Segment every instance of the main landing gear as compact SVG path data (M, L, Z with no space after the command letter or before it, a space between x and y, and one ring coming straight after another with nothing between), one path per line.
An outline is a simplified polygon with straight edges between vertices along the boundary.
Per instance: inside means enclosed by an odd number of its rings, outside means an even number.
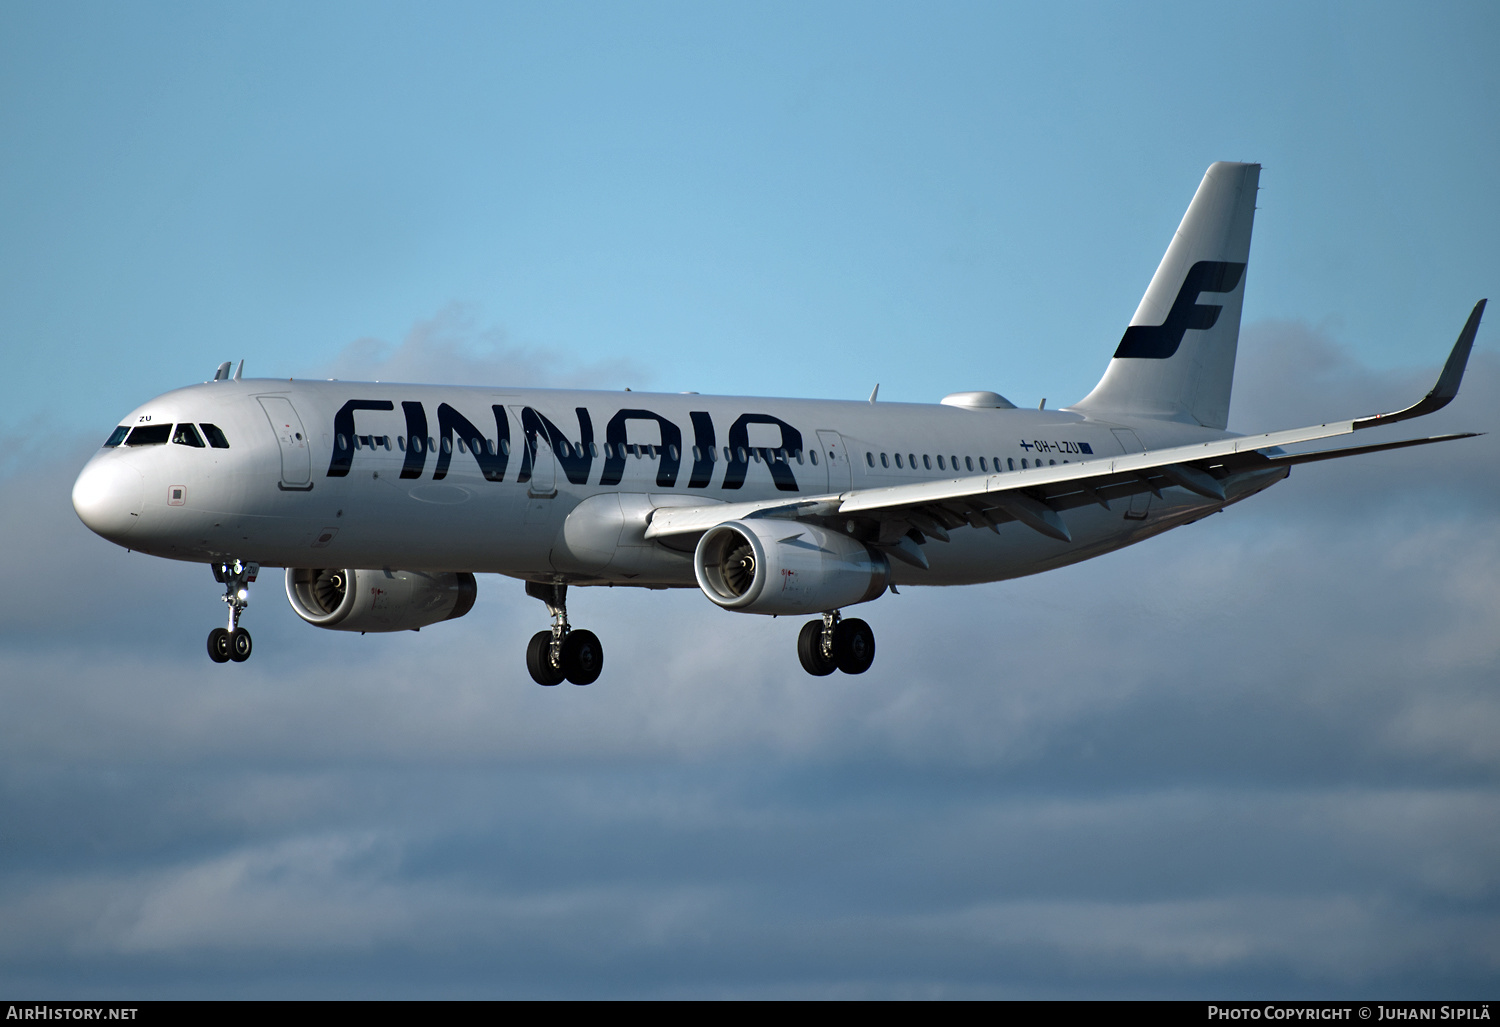
M565 679L576 685L587 685L597 680L602 670L603 662L602 644L593 632L569 628L566 610L566 584L526 582L526 594L545 603L553 621L551 629L534 634L527 647L527 667L534 680L542 686L555 686Z
M215 663L244 662L252 652L252 640L248 631L238 627L241 612L248 606L248 586L257 579L259 564L235 561L211 565L216 580L226 586L225 595L221 598L229 607L228 628L215 628L209 634L207 644L208 655Z
M848 674L862 674L871 667L875 653L875 642L873 632L867 623L860 619L842 619L838 610L824 612L822 619L807 622L800 631L797 645L798 655L803 668L813 676L827 676L836 669Z

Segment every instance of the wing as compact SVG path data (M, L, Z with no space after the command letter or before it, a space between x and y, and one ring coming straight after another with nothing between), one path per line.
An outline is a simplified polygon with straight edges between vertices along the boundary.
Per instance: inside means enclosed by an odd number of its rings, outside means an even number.
M1481 300L1474 308L1433 389L1419 402L1394 413L1248 436L1239 436L1121 456L994 474L930 481L816 496L798 500L660 508L654 512L645 533L647 539L696 534L728 520L765 516L843 525L857 516L867 527L860 533L891 556L924 568L928 562L920 547L929 537L948 542L950 531L965 525L996 530L1000 524L1015 520L1053 539L1072 541L1062 512L1092 503L1108 508L1113 501L1148 491L1160 496L1163 488L1177 486L1214 501L1227 501L1223 481L1243 473L1469 437L1478 433L1452 434L1293 454L1278 452L1281 447L1328 439L1428 414L1446 406L1457 394L1486 301Z

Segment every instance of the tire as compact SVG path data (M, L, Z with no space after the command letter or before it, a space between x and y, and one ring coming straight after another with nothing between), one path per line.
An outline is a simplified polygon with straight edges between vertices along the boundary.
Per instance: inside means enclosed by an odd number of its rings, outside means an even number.
M562 670L568 681L576 685L589 685L599 678L603 665L602 645L595 634L586 630L572 630L565 637L561 652Z
M873 632L867 623L859 619L847 619L840 622L835 629L833 643L834 658L839 670L851 675L864 673L872 665L875 654L875 643Z
M228 636L229 657L235 662L243 662L248 659L252 651L252 640L249 632L244 629L238 629Z
M208 635L207 646L208 654L213 662L222 664L229 661L231 655L227 629L220 627L212 630Z
M559 684L564 678L562 671L552 666L550 658L550 650L552 635L550 631L542 631L533 636L527 646L526 659L528 669L532 677L538 684L551 687Z
M797 648L799 659L804 669L810 674L816 676L827 676L837 668L835 662L824 655L821 644L824 625L822 619L806 622L798 636Z

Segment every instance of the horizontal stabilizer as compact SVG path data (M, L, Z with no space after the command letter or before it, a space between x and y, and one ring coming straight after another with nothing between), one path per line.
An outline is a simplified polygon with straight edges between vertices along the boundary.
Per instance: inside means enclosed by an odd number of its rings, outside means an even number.
M1424 445L1440 442L1481 436L1486 433L1465 432L1355 447L1346 447L1295 454L1281 454L1268 457L1265 463L1269 466L1286 466Z

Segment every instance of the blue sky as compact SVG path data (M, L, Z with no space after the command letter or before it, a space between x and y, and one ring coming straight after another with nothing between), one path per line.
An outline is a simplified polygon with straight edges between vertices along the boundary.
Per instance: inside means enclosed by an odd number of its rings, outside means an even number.
M520 648L544 618L514 583L486 577L473 614L408 638L334 637L297 622L269 579L248 614L258 651L243 668L208 665L201 637L220 612L209 571L126 554L86 532L66 504L72 476L120 415L241 356L250 373L838 397L930 401L956 389L995 388L1022 406L1079 399L1097 380L1208 163L1223 159L1264 163L1232 426L1270 429L1394 407L1423 394L1473 302L1500 283L1498 12L1492 4L800 4L0 4L0 419L4 594L0 611L0 989L25 995L1491 996L1500 977L1499 449L1491 438L1301 469L1265 497L1129 551L1031 580L889 597L867 608L882 654L864 679L807 679L791 656L795 624L726 615L693 594L584 593L574 601L611 661L593 689L539 690L524 680ZM1487 324L1460 401L1416 430L1494 430L1500 362Z
M1500 148L1488 118L1499 105L1491 5L926 5L474 4L8 5L0 9L0 133L5 140L0 317L12 370L2 386L6 423L19 428L62 409L106 422L165 386L203 378L230 356L264 376L314 374L330 353L359 338L399 342L414 323L457 305L510 344L591 362L635 360L634 388L861 397L880 379L892 399L931 400L962 386L1066 402L1091 388L1208 162L1224 158L1265 164L1248 317L1301 317L1326 326L1378 367L1427 359L1499 270L1491 176ZM79 406L58 408L63 381Z

